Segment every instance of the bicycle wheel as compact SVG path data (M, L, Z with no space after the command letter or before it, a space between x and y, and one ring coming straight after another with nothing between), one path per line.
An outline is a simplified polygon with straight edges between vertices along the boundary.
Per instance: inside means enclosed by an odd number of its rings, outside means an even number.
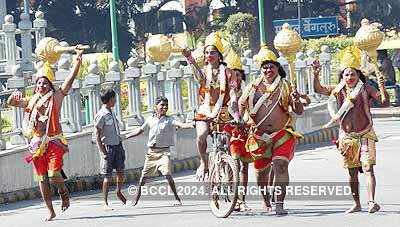
M238 168L233 158L229 155L225 153L220 154L216 154L212 171L210 175L211 193L211 200L210 204L212 212L216 217L222 218L226 218L231 214L235 207L238 196L239 174Z

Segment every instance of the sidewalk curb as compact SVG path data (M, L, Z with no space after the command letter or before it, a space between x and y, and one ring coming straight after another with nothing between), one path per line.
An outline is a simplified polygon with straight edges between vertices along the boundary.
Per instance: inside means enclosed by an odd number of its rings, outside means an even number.
M95 176L83 177L69 179L66 181L66 185L70 193L102 189L102 178L99 174ZM298 145L318 144L319 143L329 142L337 138L338 132L338 126L328 128L319 130L304 135L304 138L298 141ZM33 188L25 189L7 193L0 193L0 204L6 204L24 200L29 200L41 198L41 194L38 186ZM182 160L173 161L172 166L173 173L176 173L189 170L196 170L200 163L199 157L196 156ZM125 170L125 183L131 183L139 181L141 174L141 168L134 169L129 169ZM56 188L52 186L52 196L56 195ZM115 182L115 175L112 182Z
M390 113L391 112L387 113L372 113L372 118L387 118L400 117L400 112L396 112Z
M382 108L373 108L371 109L371 113L373 118L385 118L400 117L400 107L386 107Z
M335 126L331 127L322 129L309 133L305 134L303 139L299 139L298 144L299 145L305 145L322 143L327 142L331 142L332 140L336 140L338 137L338 126Z

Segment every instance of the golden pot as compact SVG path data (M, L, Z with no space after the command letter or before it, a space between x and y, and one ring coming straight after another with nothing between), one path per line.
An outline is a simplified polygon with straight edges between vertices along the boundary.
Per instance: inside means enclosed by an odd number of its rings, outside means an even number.
M300 49L302 41L302 40L299 34L290 27L288 23L284 23L282 27L282 30L278 32L274 40L274 45L276 49L282 53L283 57L285 57L289 64L289 72L291 84L293 88L296 88L296 78L294 62L296 54Z
M301 46L302 40L299 34L291 28L289 24L285 23L282 27L282 30L278 32L274 40L274 45L277 50L278 50L283 54L285 58L291 56L291 57L296 55L296 54L299 50Z
M356 46L363 50L367 52L371 59L374 63L377 61L377 54L376 50L383 40L384 36L383 32L379 29L377 24L373 23L371 24L368 19L363 19L361 22L361 26L359 30L357 32L354 41Z
M354 41L356 46L365 51L366 51L371 60L373 64L375 73L378 79L384 81L384 75L380 71L377 62L377 49L383 40L384 36L383 32L381 32L379 28L379 24L375 23L370 24L369 20L364 18L361 22L361 28L356 33ZM385 92L385 88L384 84L380 83L379 86L379 90L383 93ZM386 102L386 98L383 94L381 97L382 104Z
M146 50L148 54L151 59L157 62L163 62L167 60L168 60L172 50L172 46L169 40L166 36L161 34L156 34L158 35L154 35L150 36L146 44Z
M76 46L71 46L65 47L61 46L58 40L54 38L50 37L45 37L39 42L35 50L35 53L40 60L44 62L47 62L51 64L55 64L59 59L62 53L75 50ZM79 49L89 49L89 46L85 45L78 45Z

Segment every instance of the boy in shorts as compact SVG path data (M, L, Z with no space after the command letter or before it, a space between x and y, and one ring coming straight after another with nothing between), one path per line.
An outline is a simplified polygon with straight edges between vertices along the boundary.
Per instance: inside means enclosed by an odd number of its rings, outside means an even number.
M116 96L115 90L109 89L102 92L100 96L103 105L96 115L94 121L96 136L96 142L101 156L100 167L101 168L100 173L104 175L103 186L103 195L104 203L103 205L105 210L112 210L108 203L108 199L109 183L111 179L113 169L116 169L117 175L117 197L121 200L123 204L126 204L126 199L121 191L124 177L125 159L125 151L122 145L119 126L119 123L115 115L111 109L115 106Z
M183 123L173 119L172 117L166 115L168 108L168 99L164 97L157 97L155 104L155 112L153 116L147 119L143 125L139 128L130 133L127 134L127 138L134 137L139 135L144 132L145 128L149 128L148 150L139 184L139 188L133 204L135 206L140 198L141 194L141 188L149 177L157 176L159 171L166 178L174 194L176 200L173 205L178 206L182 205L180 198L177 194L174 181L171 175L170 147L174 145L174 139L173 134L176 127L181 128L194 128L194 123Z

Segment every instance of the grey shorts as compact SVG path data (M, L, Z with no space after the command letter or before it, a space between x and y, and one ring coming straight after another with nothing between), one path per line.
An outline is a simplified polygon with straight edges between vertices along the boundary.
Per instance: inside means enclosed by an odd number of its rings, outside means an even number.
M101 157L100 168L100 173L106 176L111 176L113 169L119 170L123 170L125 167L124 160L125 162L125 151L122 145L122 143L118 144L120 145L105 145L107 153L106 157Z

